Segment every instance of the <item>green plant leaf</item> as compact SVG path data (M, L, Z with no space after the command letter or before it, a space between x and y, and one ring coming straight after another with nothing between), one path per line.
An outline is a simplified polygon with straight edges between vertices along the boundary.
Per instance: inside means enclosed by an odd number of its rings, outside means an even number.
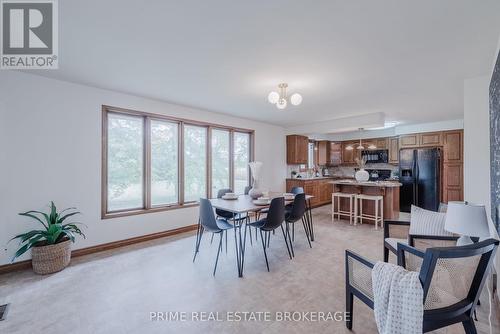
M62 224L65 219L67 219L67 218L77 214L80 214L80 212L76 211L77 212L73 212L65 215L59 218L57 222L58 224Z
M65 236L69 237L69 239L73 242L75 242L75 238L74 234L70 231L65 231L63 230L59 238L56 243L61 241L60 240Z
M31 241L25 244L25 245L18 249L13 257L11 262L13 262L15 259L23 254L34 246L35 246L38 241L43 237L41 235L30 240Z
M21 243L22 243L38 235L39 235L43 236L43 232L45 231L38 230L34 230L24 234L26 235L24 235L21 239Z
M19 215L29 217L34 219L39 222L47 229L48 229L48 227L40 218L33 214L31 213L41 213L37 211L27 211L29 212L19 213Z
M49 225L55 223L57 219L57 214L56 210L57 210L55 205L53 201L51 201L51 210L49 218L50 218Z

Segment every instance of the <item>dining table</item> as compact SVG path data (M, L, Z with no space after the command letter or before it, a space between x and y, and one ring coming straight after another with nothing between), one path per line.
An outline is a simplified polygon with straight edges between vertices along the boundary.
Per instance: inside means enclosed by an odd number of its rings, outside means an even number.
M268 196L270 200L267 204L255 204L253 198L248 195L239 195L237 199L227 199L219 198L209 199L213 208L231 212L234 218L230 220L234 225L234 236L236 247L236 259L239 277L243 277L243 272L245 249L245 243L246 236L242 238L241 228L245 222L245 219L240 219L245 215L247 215L252 212L256 213L266 208L269 208L271 200L277 197L284 197L284 193L274 192L270 192ZM314 233L312 215L310 201L314 196L310 195L306 195L306 211L304 215L305 224L312 241L314 241ZM199 250L199 245L201 241L202 227L199 220L198 225L195 249L196 254ZM293 199L287 197L285 200L285 204L293 203Z

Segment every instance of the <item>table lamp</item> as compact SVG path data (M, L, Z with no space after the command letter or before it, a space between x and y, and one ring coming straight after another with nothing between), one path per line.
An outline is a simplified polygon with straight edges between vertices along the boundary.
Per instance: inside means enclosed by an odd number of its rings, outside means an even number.
M488 220L485 207L484 205L473 204L466 202L455 202L453 201L448 203L448 206L444 228L447 231L461 235L457 242L457 246L461 246L473 243L470 237L474 237L485 238L490 236Z

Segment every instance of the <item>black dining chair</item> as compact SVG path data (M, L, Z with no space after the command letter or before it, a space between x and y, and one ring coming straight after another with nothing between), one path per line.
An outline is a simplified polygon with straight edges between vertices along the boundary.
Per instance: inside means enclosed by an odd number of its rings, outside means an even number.
M244 195L248 195L250 190L252 187L250 186L246 186L244 189Z
M295 195L304 193L305 194L304 188L299 186L295 186L291 188L290 193L294 194ZM292 207L293 207L293 203L290 203L285 206L285 213L286 215L287 211L291 211ZM294 240L294 225L292 225L292 240Z
M248 214L241 214L237 216L236 216L231 212L219 209L215 210L217 216L227 220L233 220L238 223L240 224L249 220L249 218ZM220 189L217 194L217 198L221 198L227 193L233 192L232 191L232 189L228 188L224 188L226 189ZM225 235L226 249L226 254L227 252L227 234ZM213 236L215 235L212 235L211 242L213 241ZM251 230L250 233L251 235Z
M197 254L204 230L210 232L214 235L219 234L220 238L218 248L216 260L214 268L213 275L215 276L219 255L221 251L222 245L222 236L225 231L227 236L227 230L232 229L234 226L224 219L216 219L213 209L212 205L208 199L200 198L199 214L199 218L201 226L200 235L198 239L198 243L196 246L195 254L193 260L194 263ZM227 246L227 238L226 240L226 248ZM237 248L235 252L238 252Z
M267 216L257 221L247 224L246 226L258 228L260 233L262 245L264 253L267 269L269 272L269 266L266 249L266 241L269 237L271 232L280 227L281 227L282 232L290 259L292 259L292 257L285 232L283 227L283 223L285 219L284 210L284 197L278 197L273 199L272 198ZM246 229L245 227L244 243L246 243Z
M294 236L294 226L297 221L301 220L302 222L306 237L309 244L310 248L312 248L308 229L306 226L305 217L304 217L306 209L305 193L300 193L295 195L294 200L289 209L285 207L285 213L286 231L288 238L290 242L290 248L293 257L294 253L292 239L290 236L290 224L292 227L292 233Z

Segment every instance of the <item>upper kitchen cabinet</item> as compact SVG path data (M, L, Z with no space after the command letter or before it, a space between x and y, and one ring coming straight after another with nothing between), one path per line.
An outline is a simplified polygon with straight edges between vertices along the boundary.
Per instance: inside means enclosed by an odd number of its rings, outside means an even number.
M343 142L341 147L342 149L342 163L345 164L353 164L355 163L355 159L358 158L359 152L360 151L355 148L358 144L358 142ZM352 149L348 149L349 145Z
M419 136L419 141L420 145L418 146L438 146L442 145L442 132L431 132L429 133L421 133Z
M318 154L318 165L324 166L328 164L329 164L330 148L330 142L328 141L319 141L317 142Z
M287 164L307 164L308 160L308 145L309 141L308 137L297 135L287 135Z
M399 138L399 147L402 148L411 148L418 147L419 145L419 135L417 134L411 134L407 135L401 135Z
M335 142L330 142L330 149L329 164L332 166L337 166L341 164L342 162L342 147L341 143Z
M378 139L374 139L374 144L376 145L377 149L387 149L388 147L388 142L387 138L376 138Z
M399 138L397 137L393 137L388 139L389 162L391 164L398 164L399 162Z
M442 133L444 138L443 142L444 144L444 162L463 162L463 130L455 130L453 131L447 131Z
M318 164L324 166L326 165L331 166L336 166L342 164L342 144L328 141L317 141L318 155Z

